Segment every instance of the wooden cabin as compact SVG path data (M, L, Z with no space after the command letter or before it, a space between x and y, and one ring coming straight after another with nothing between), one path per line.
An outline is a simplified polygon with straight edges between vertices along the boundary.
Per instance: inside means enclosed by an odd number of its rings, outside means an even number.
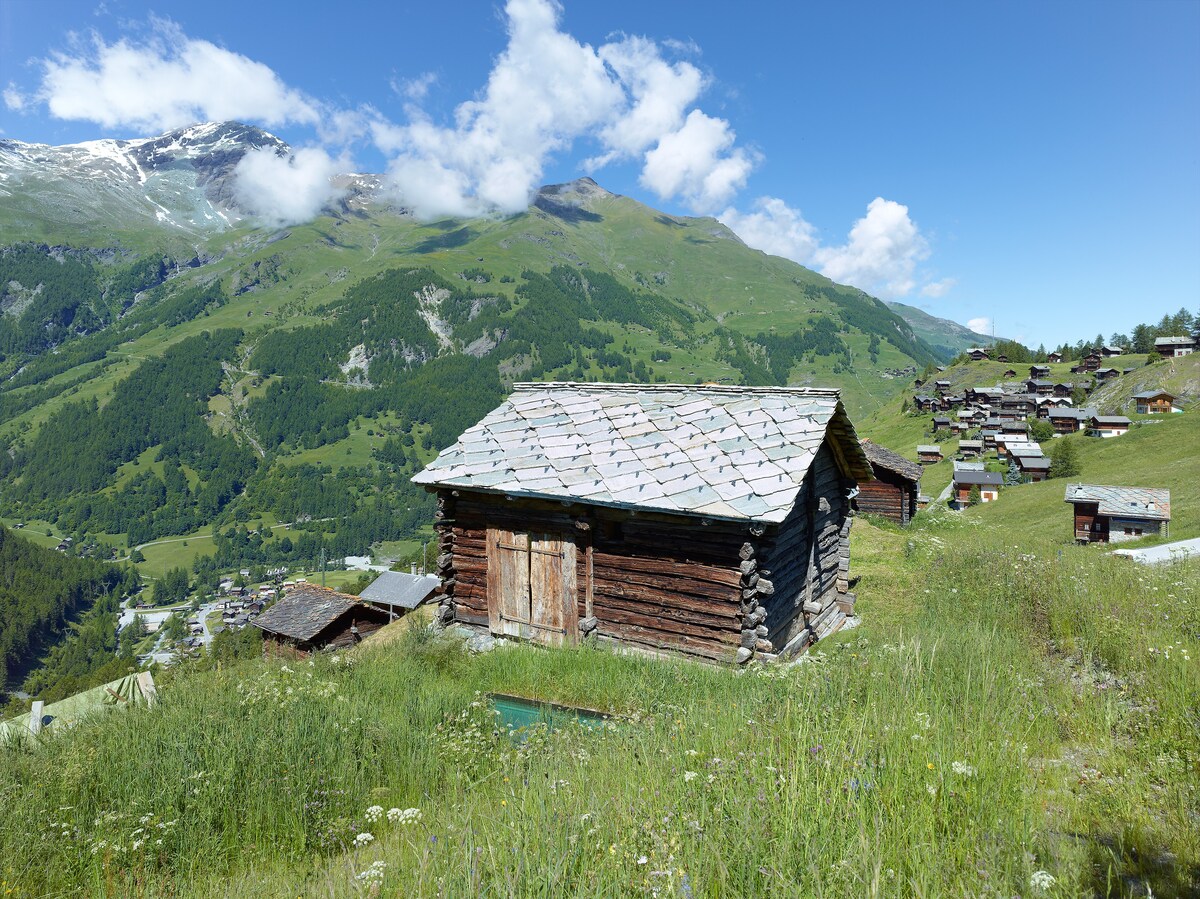
M952 492L954 502L958 508L968 506L971 489L978 486L982 503L990 502L998 499L1000 488L1003 482L1003 476L995 472L967 470L958 469L954 472Z
M1040 365L1037 364L1030 366L1030 379L1032 380L1048 378L1051 371L1049 365Z
M439 572L444 587L437 620L549 645L571 644L588 637L651 651L674 650L716 660L748 661L757 654L794 654L841 627L854 604L849 588L850 503L857 481L871 480L871 467L835 390L710 386L535 383L515 385L512 395L413 479L438 495Z
M1063 362L1064 358L1063 354L1056 352L1051 352L1048 356L1048 362L1052 364L1058 364Z
M1168 336L1155 339L1155 351L1164 358L1168 358L1189 355L1197 351L1197 338L1190 336Z
M966 458L973 458L982 455L984 451L984 443L983 439L971 440L964 439L959 441L959 453Z
M972 348L967 351L967 354L972 361L984 361L989 359L990 357L988 350L981 348Z
M1106 345L1099 348L1099 351L1102 356L1106 358L1122 355L1124 352L1124 347L1113 345Z
M1175 396L1164 390L1150 390L1134 394L1133 398L1136 403L1136 410L1138 414L1168 414L1174 411Z
M935 464L943 460L943 453L941 447L935 443L929 445L917 445L917 451L918 459L921 464Z
M1080 370L1084 372L1093 372L1097 370L1101 367L1103 358L1102 354L1097 351L1093 351L1088 353L1082 358Z
M390 621L388 612L366 604L358 597L311 584L301 584L250 623L264 631L264 653L297 656L306 656L317 650L349 648Z
M883 516L901 525L907 525L915 514L922 470L919 464L913 462L896 453L869 440L862 440L862 447L871 465L874 478L859 485L859 491L852 505L856 510Z
M1049 476L1051 460L1043 455L1022 455L1015 456L1015 462L1022 476L1031 482L1038 482L1046 480Z
M1074 484L1066 487L1065 501L1073 505L1075 540L1082 543L1103 542L1118 542L1150 535L1169 537L1170 495L1168 489Z
M1104 367L1096 370L1095 373L1097 380L1104 381L1112 379L1120 376L1122 372L1117 369L1109 367Z

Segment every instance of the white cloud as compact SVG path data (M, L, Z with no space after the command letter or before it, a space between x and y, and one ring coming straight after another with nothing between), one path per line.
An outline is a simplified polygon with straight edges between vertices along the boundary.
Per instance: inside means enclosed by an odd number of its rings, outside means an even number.
M508 41L478 98L458 105L452 126L437 125L417 107L410 107L408 124L398 125L378 119L372 126L377 146L394 156L388 172L402 200L422 219L451 214L513 213L525 209L540 183L548 159L580 139L595 140L601 151L584 165L593 169L619 159L643 159L643 183L662 198L681 198L698 211L719 208L745 181L757 158L735 145L735 135L729 123L690 108L705 86L701 71L686 61L668 62L657 44L642 37L626 37L595 49L559 29L559 6L551 0L507 0Z
M921 287L920 295L930 298L940 298L944 296L957 285L957 279L953 278L945 278L938 281L930 282Z
M770 254L785 257L804 264L810 264L820 244L815 227L804 219L799 211L788 206L782 199L771 197L761 197L754 203L756 211L744 214L731 207L726 209L718 218L731 229L748 245Z
M742 214L732 207L721 214L720 219L750 245L814 268L834 281L855 286L877 297L895 299L910 294L917 286L916 266L929 255L928 243L904 205L877 197L868 205L866 215L853 224L845 244L838 246L824 245L799 211L777 198L764 197L755 202L756 212Z
M334 187L330 179L349 168L349 160L332 158L321 148L303 148L288 157L278 156L272 149L264 147L247 152L235 168L235 189L240 207L267 224L279 227L307 222L314 218L328 205L344 195L344 191Z
M3 92L3 97L6 107L11 110L17 112L24 112L28 105L28 98L20 92L14 83L10 82L6 89Z
M189 38L172 22L153 19L151 34L142 44L123 39L110 44L96 34L73 55L61 52L43 61L41 83L28 100L44 102L53 117L94 122L106 128L128 128L163 131L202 121L251 120L273 127L292 122L315 125L319 118L317 104L287 85L267 66L206 41ZM19 99L6 90L5 101L11 110Z
M990 335L993 327L992 320L988 317L976 317L967 321L966 325L968 329L979 334Z
M430 89L437 81L437 75L433 72L425 72L419 76L408 79L392 79L391 84L393 91L411 102L419 102L426 97Z

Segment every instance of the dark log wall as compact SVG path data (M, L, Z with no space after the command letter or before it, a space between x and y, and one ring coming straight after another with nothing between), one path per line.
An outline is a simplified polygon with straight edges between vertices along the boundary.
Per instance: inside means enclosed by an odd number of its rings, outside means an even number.
M853 597L848 592L849 482L842 475L827 442L818 454L795 509L781 527L628 511L603 507L500 497L463 490L438 492L439 572L444 582L440 619L489 628L487 581L487 528L573 536L576 544L577 632L650 648L680 650L707 658L747 660L754 652L775 652L803 631L809 635L798 648L840 626ZM818 539L808 539L814 527Z
M778 650L795 641L797 650L839 628L853 603L849 589L849 533L852 520L847 494L853 483L842 475L827 441L818 453L797 503L789 517L772 533L766 535L760 550L760 562L770 573L773 593L763 601L768 639Z

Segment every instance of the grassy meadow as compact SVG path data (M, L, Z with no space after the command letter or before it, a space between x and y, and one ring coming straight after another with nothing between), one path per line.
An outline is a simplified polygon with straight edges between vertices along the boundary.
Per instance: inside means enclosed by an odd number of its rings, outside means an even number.
M397 641L307 663L206 661L159 676L161 703L49 739L38 751L0 751L0 889L12 896L762 896L1103 896L1186 895L1200 876L1200 772L1196 710L1200 705L1200 564L1148 570L995 517L1003 502L962 515L929 513L908 531L862 521L853 530L861 626L825 642L801 665L736 670L644 659L592 649L503 648L477 657L414 624ZM484 699L492 691L596 708L615 715L608 730L533 732L523 744L501 733Z

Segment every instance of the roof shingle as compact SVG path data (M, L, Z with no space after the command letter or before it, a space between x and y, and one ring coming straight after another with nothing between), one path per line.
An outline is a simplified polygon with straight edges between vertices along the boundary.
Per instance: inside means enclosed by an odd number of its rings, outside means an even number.
M854 478L870 480L871 468L836 390L675 385L527 383L516 385L509 399L466 432L412 480L419 485L473 489L522 496L777 523L786 518L811 464L826 436L837 442Z

